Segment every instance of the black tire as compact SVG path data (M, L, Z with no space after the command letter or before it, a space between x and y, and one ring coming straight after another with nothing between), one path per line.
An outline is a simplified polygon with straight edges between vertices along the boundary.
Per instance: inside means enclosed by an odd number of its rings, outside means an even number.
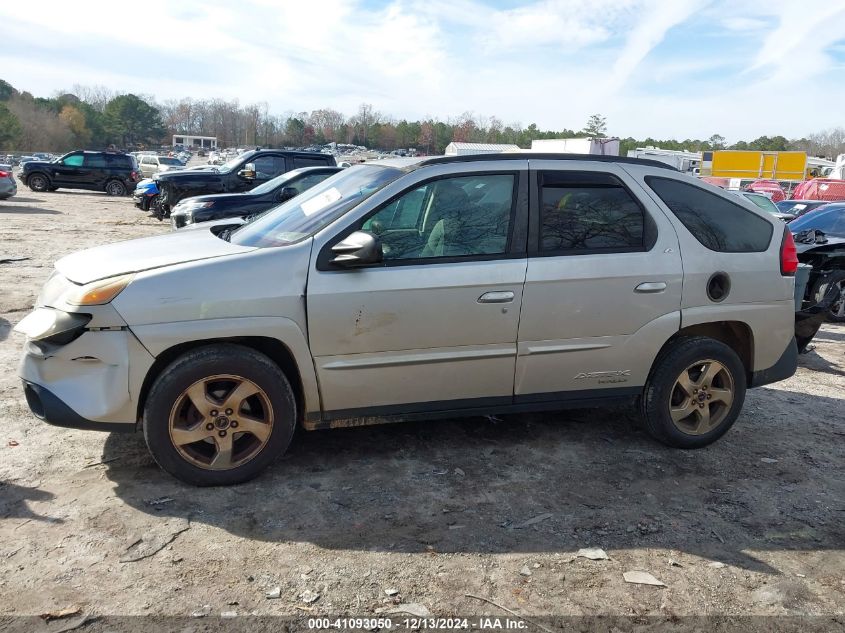
M835 284L839 286L840 290L840 296L837 302L832 305L827 316L827 321L838 323L845 323L845 271L835 271L830 274L817 280L811 290L811 296L815 304L821 301L831 284Z
M39 173L35 173L28 176L27 180L27 184L30 189L35 192L44 192L52 190L49 179L46 175Z
M198 486L232 485L247 481L255 477L286 451L295 430L297 417L296 401L288 379L278 366L264 355L249 348L231 344L217 344L188 351L170 364L155 381L146 400L143 419L143 432L148 447L155 460L162 469L184 482ZM194 464L179 451L171 437L171 417L188 388L200 381L221 375L235 375L251 382L262 390L267 397L272 418L271 432L262 447L246 462L224 470L212 470ZM206 445L219 447L215 438L209 437L214 442ZM232 418L238 417L238 412L234 412ZM237 433L230 430L233 439Z
M710 444L726 433L735 422L743 406L746 388L746 371L737 354L729 347L723 343L707 337L689 337L679 339L661 352L653 366L641 400L641 410L645 428L653 438L669 446L687 449L701 448ZM731 379L732 401L729 406L720 407L715 399L711 405L708 398L702 400L710 416L711 406L716 406L721 419L714 428L700 434L693 434L680 428L673 420L670 411L672 399L677 396L676 384L683 373L697 363L702 363L708 360L719 362L729 375L720 374L720 380ZM698 396L690 395L689 402L694 411L695 405L701 406Z
M118 180L109 180L106 184L104 189L107 194L114 197L127 195L127 189L124 183Z

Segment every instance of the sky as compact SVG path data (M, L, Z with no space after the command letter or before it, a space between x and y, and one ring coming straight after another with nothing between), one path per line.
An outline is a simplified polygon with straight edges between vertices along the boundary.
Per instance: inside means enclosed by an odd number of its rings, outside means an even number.
M0 20L0 78L37 96L50 96L75 84L102 85L121 92L152 94L161 101L186 97L236 99L243 105L264 102L276 114L331 107L350 116L364 102L399 119L455 118L464 112L547 129L581 129L593 112L607 117L609 135L640 138L706 138L718 132L730 141L780 134L792 138L845 123L845 0L811 3L794 0L506 0L499 2L476 0L199 0L171 0L62 2L45 0L35 12L24 2L5 2Z

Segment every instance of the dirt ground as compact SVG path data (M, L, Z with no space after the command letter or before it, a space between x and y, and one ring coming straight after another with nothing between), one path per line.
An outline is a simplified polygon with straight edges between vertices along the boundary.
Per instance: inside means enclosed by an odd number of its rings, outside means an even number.
M826 324L793 379L749 392L743 414L730 434L707 449L685 452L659 446L638 429L628 410L593 410L492 419L475 418L298 434L288 454L257 481L228 489L193 489L160 472L148 455L141 436L65 430L41 423L28 412L16 372L23 337L9 331L30 309L55 260L66 253L107 242L164 233L170 228L134 208L130 199L76 191L36 194L21 186L18 196L0 204L2 256L29 259L0 265L0 405L4 422L0 438L0 630L20 616L79 609L78 616L141 615L213 617L251 614L305 617L321 614L375 615L397 610L437 615L508 615L504 607L525 616L601 614L675 621L686 616L817 616L831 631L845 620L845 327ZM648 571L666 586L626 584L623 572ZM579 548L603 548L607 561L575 556ZM59 630L65 617L44 630Z

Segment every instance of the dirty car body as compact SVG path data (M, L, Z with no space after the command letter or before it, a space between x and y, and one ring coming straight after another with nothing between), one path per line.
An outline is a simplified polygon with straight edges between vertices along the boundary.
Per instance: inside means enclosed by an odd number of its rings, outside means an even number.
M612 157L516 154L503 156L389 160L347 168L236 231L201 228L90 249L59 260L33 311L16 328L28 336L20 369L29 406L38 417L59 426L129 430L141 427L155 460L171 474L197 485L231 484L254 477L286 449L295 426L318 429L396 419L556 409L636 401L649 433L666 444L689 449L707 445L725 433L739 414L746 389L792 376L798 358L793 333L794 246L782 222L751 204L656 162ZM715 228L696 215L723 206L727 224Z

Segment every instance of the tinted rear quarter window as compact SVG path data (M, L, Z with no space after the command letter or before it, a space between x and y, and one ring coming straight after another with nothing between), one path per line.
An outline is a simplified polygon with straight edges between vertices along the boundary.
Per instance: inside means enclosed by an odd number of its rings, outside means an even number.
M326 166L328 162L327 158L319 157L294 157L293 159L294 169L306 167Z
M646 183L698 241L712 251L733 253L744 252L762 252L768 249L773 231L772 224L740 205L732 202L695 184L668 178L656 177L646 177Z

